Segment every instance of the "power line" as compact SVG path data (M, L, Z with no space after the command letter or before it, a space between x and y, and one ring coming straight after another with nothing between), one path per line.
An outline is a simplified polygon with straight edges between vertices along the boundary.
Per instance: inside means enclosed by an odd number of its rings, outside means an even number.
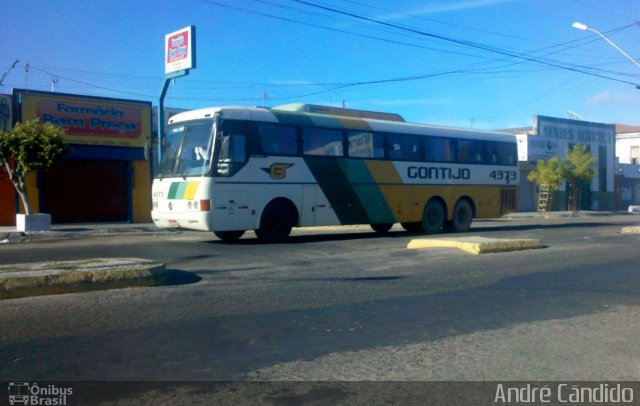
M290 0L292 1L312 7L328 11L385 26L409 32L430 38L434 38L443 41L505 56L570 71L632 85L640 88L640 86L636 83L603 75L560 64L558 63L545 61L490 47L482 44L464 40L461 40L408 27L404 27L393 23L386 22L325 6L303 0Z
M376 40L396 45L401 45L421 49L430 50L457 55L477 57L477 56L445 49L440 49L417 44L389 39L371 35L356 33L344 30L311 23L304 21L300 21L295 19L253 10L226 4L213 0L197 0L197 1L232 10L245 13L287 22L311 27L323 30L336 32L353 36ZM273 5L273 4L264 1L254 0L261 3Z

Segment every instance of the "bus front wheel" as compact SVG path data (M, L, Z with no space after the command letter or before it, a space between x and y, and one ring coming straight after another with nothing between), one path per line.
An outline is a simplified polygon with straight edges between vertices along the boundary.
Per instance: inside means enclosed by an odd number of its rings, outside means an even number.
M235 231L214 231L214 235L224 242L229 243L237 241L245 232L244 230L239 230Z
M276 200L268 204L264 210L261 218L260 227L255 232L258 238L262 241L268 243L280 243L285 242L288 238L293 226L293 214L288 205L284 202Z

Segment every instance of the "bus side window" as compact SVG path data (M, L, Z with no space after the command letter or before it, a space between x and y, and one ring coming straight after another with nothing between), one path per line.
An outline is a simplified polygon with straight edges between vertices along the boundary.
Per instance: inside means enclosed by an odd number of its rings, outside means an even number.
M497 147L496 147L498 158L498 164L503 165L514 165L517 161L517 149L515 144L511 144L504 142L496 143Z
M233 121L225 121L222 125L222 130L219 134L220 139L218 156L217 171L219 175L230 176L239 170L246 162L246 143L245 126L243 122Z
M487 164L488 163L492 165L495 165L500 163L498 147L498 143L497 142L489 141L485 141L485 147Z
M432 137L426 137L424 140L424 158L426 161L437 162L454 162L454 151L453 140L448 138Z
M463 140L461 139L457 141L458 147L458 152L457 156L459 162L464 163L471 163L478 164L485 163L485 150L483 141L467 140Z
M384 158L384 138L382 134L363 131L350 131L347 133L348 157L367 158L377 158L379 159Z
M386 138L387 140L387 151L389 159L396 160L417 161L421 160L420 140L419 136L411 134L387 134Z
M344 156L343 139L342 132L337 130L311 127L305 127L303 130L303 151L305 155L328 156Z
M298 151L297 140L297 129L294 127L270 124L259 124L257 127L262 151L264 154L271 155L297 155Z
M222 135L221 142L221 147L219 157L219 161L223 161L233 163L244 163L246 159L245 146L246 142L245 135Z

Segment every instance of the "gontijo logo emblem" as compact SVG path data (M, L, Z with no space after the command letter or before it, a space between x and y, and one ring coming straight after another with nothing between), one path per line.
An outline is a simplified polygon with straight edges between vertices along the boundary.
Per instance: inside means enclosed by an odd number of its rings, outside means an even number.
M274 163L268 168L260 168L267 173L275 180L281 180L286 178L287 169L294 165L290 163Z

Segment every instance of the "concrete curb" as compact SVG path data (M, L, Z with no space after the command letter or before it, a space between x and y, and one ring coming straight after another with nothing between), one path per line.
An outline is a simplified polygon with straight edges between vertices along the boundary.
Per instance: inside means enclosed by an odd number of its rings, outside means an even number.
M407 246L408 249L439 248L456 248L474 254L480 254L542 248L541 239L505 239L489 238L474 236L468 237L461 237L445 239L412 239Z
M99 237L123 235L129 234L146 235L151 235L173 233L177 234L182 232L181 230L171 229L160 229L154 226L140 226L122 225L124 226L112 225L107 226L99 225L81 225L77 227L58 227L50 231L42 232L22 232L8 229L10 227L0 227L0 244L35 242L78 239L89 237Z
M623 227L621 230L621 234L640 234L640 226L630 226L626 227Z
M48 262L8 265L0 266L0 299L16 298L32 296L111 289L136 286L154 286L165 284L168 279L168 273L164 264L144 259L130 258L99 258L87 260Z

